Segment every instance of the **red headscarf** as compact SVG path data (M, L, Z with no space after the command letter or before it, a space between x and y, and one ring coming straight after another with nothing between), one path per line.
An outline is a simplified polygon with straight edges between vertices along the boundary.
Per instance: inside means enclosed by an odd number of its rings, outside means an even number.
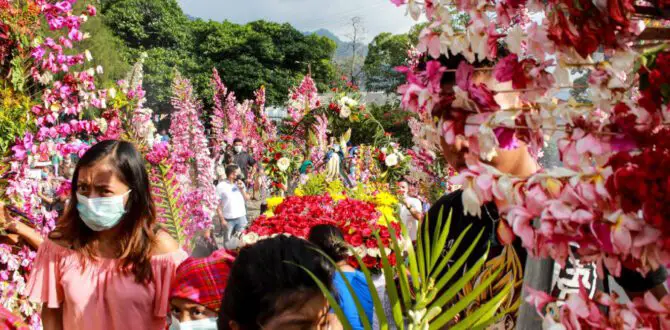
M231 267L235 257L229 252L222 249L216 251L208 257L204 258L196 258L190 257L180 264L176 271L175 280L171 288L170 295L170 299L175 298L182 298L204 306L216 312L220 310L221 302L230 272Z

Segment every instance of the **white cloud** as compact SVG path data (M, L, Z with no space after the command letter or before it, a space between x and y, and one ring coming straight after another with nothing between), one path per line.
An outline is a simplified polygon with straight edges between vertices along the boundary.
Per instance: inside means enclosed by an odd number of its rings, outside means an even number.
M260 19L282 23L287 21L300 31L314 31L321 28L327 29L339 36L342 40L348 40L347 36L351 31L351 18L355 16L361 16L366 33L364 41L369 42L380 32L405 33L415 24L413 20L405 15L405 7L398 8L388 0L248 0L244 1L222 0L178 0L185 13L191 16L219 21L226 20L241 24Z

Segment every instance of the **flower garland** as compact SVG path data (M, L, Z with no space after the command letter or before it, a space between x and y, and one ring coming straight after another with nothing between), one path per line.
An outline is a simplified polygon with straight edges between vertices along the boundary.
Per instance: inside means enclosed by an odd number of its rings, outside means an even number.
M187 209L187 214L191 220L186 232L192 234L199 230L209 228L218 202L214 186L214 163L210 156L208 145L203 126L199 119L200 111L200 106L194 99L192 87L189 81L178 75L174 79L172 104L176 111L172 115L170 130L173 145L172 156L172 163L180 183L188 189L183 206Z
M321 106L321 103L318 97L318 91L314 81L308 74L302 80L298 87L293 87L289 94L288 109L288 113L291 118L292 123L296 125L301 121L303 117L311 111Z
M468 142L467 168L451 181L462 186L465 213L478 214L482 204L496 199L504 201L503 217L533 256L551 257L563 264L568 256L570 244L578 244L577 252L583 260L595 262L602 276L605 267L616 276L623 266L644 273L670 263L670 252L666 244L668 233L663 219L668 201L667 162L669 133L667 43L639 52L633 48L634 40L644 27L644 22L636 18L632 0L606 2L555 0L547 2L529 1L501 1L491 5L457 0L449 3L432 1L392 0L397 5L407 5L407 12L417 20L424 12L430 24L421 32L418 48L423 58L399 69L407 75L407 82L399 88L403 105L420 118L410 126L426 150L439 150L441 140L452 145L460 138ZM540 157L545 137L556 134L563 167L541 171L525 179L515 178L481 162L493 159L500 150L513 149L523 142L533 157ZM630 324L658 326L669 319L657 302L648 301L644 304L631 304L615 310L627 315L626 323L612 323L616 329ZM590 307L607 299L593 302L582 296L582 301L560 309L560 322L571 329L583 320L582 325L604 326L606 317L590 319L598 309ZM575 88L568 72L573 67L589 67L588 92L591 102L583 105L575 101L557 102L552 98L560 89ZM465 61L456 67L443 66L443 58L460 54L469 62L491 60L496 66L476 68ZM472 17L463 30L453 30L448 4ZM447 74L456 76L453 91L442 90L442 79ZM489 72L496 89L474 78L481 71ZM541 22L529 22L527 9L546 13ZM607 61L594 62L589 57L601 47L604 51ZM499 57L498 48L501 41L512 54ZM522 101L512 105L505 104L511 96ZM643 309L651 307L655 313L647 314ZM540 227L531 225L538 218Z

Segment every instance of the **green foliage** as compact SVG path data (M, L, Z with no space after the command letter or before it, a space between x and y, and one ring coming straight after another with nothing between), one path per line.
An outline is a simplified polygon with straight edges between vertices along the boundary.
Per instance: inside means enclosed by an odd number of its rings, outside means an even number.
M5 82L0 81L0 155L4 155L8 153L16 138L22 136L26 130L33 128L33 121L29 120L29 116L32 103L29 97L23 93L17 92Z
M242 25L226 22L221 23L210 21L195 20L193 24L194 44L194 53L198 55L199 61L215 66L219 71L223 82L235 91L239 98L252 98L255 90L262 85L266 86L268 104L284 104L289 88L297 83L310 69L319 89L326 90L327 84L335 78L335 68L330 60L335 50L336 44L328 38L312 35L306 36L288 24L281 24L263 21L257 21Z
M410 38L408 34L404 34L394 35L390 33L381 33L375 37L369 45L369 51L364 63L363 70L366 76L366 89L372 91L384 91L390 93L395 92L397 86L404 82L404 76L393 68L406 64L407 52L411 46Z
M410 148L412 145L412 136L411 131L408 125L408 120L413 114L401 108L398 102L391 102L381 105L371 104L367 105L367 110L371 116L358 122L340 121L333 121L330 126L333 133L336 136L351 128L352 132L351 141L353 145L375 145L384 133L389 133L391 138L395 139L403 148ZM383 131L380 130L380 124L383 129Z
M175 178L171 173L171 166L165 163L155 165L149 165L152 176L152 181L153 195L158 211L158 217L163 224L166 231L182 246L186 243L187 237L184 232L184 223L187 219L183 215L182 205L179 205L180 195L179 186Z
M102 86L114 84L118 80L123 78L125 74L129 69L130 57L129 51L122 40L115 35L110 28L106 25L102 16L99 15L89 18L87 22L82 25L82 32L87 33L90 37L74 45L74 52L78 53L82 53L86 50L90 51L93 57L93 61L85 63L87 67L93 67L102 66L104 71L102 75L97 75L97 82ZM84 1L76 1L74 12L80 12L84 10L88 4L97 5L97 1L93 0L88 0Z
M102 11L105 23L130 47L140 49L147 49L158 47L172 49L186 49L189 38L189 27L188 20L175 0L110 0L103 2Z
M176 68L192 82L199 98L205 102L205 108L210 108L212 93L210 86L211 68L216 67L220 73L223 82L241 99L252 99L254 91L262 85L266 85L268 105L277 105L285 102L289 88L298 83L300 78L311 69L319 88L324 90L335 75L335 68L331 60L336 47L335 43L327 38L314 35L305 35L288 24L281 24L262 21L257 21L242 25L229 22L206 21L199 19L191 20L183 13L176 0L108 0L103 2L102 14L104 21L130 49L129 58L136 58L141 51L147 51L145 86L147 93L147 106L160 112L170 111L170 85Z
M477 308L469 310L469 314L457 321L453 318L467 310L482 292L490 287L502 269L497 271L477 285L473 290L464 295L459 295L470 281L479 273L487 258L488 252L481 256L478 260L466 273L459 277L455 277L481 238L482 231L451 267L445 269L447 262L455 253L470 227L463 232L449 249L446 256L441 256L445 249L451 221L451 213L444 222L441 210L437 223L438 228L432 229L426 224L418 234L417 246L402 246L396 236L393 229L389 226L392 254L387 254L381 239L376 233L378 246L380 251L388 296L392 312L391 319L387 318L379 296L373 284L370 271L360 257L355 254L362 272L366 277L370 293L373 299L374 311L378 318L381 329L388 329L390 325L400 329L440 329L446 326L455 329L485 328L500 317L496 312L506 296L512 288L512 283L508 284L492 299ZM341 309L337 303L333 304L333 299L328 300L346 329L352 329L343 314L336 312ZM346 277L342 277L354 300L357 309L362 310L360 300ZM409 238L406 227L402 226L403 242L408 242ZM320 285L326 296L331 295L323 284L313 277ZM372 321L363 319L364 328L370 329ZM453 284L449 287L445 286L453 279ZM407 254L406 262L400 258ZM334 261L326 256L334 265Z

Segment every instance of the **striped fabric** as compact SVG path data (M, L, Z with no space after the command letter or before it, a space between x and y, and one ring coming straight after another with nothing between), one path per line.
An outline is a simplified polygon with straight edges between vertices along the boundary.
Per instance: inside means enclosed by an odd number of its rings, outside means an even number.
M203 258L196 258L190 257L183 262L177 269L175 279L171 288L170 298L180 298L188 300L204 306L211 310L218 312L220 308L224 292L232 264L235 256L222 249L213 253L209 257Z

